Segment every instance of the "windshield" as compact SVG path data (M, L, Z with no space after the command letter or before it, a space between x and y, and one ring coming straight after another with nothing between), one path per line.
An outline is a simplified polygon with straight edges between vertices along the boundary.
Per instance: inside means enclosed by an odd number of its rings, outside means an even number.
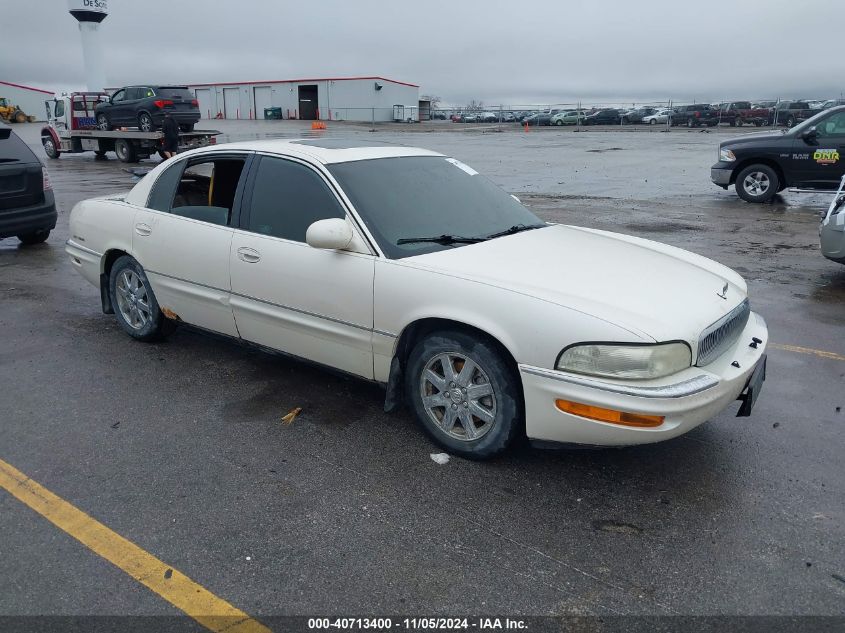
M329 170L343 189L387 257L395 259L458 247L464 244L447 241L398 243L402 239L450 236L457 238L473 238L484 237L519 226L533 227L544 225L541 220L513 198L476 171L452 158L428 156L415 156L367 160L329 165Z

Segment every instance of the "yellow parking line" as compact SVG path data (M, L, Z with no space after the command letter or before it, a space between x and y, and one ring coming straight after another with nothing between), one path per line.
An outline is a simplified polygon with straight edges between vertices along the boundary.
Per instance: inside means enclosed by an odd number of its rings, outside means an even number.
M230 633L271 633L268 628L157 558L111 530L88 515L43 487L4 461L0 458L0 486L30 508L42 516L201 624L212 631Z
M792 352L813 355L823 358L836 360L845 361L845 356L838 353L798 346L773 343L769 347L776 349Z

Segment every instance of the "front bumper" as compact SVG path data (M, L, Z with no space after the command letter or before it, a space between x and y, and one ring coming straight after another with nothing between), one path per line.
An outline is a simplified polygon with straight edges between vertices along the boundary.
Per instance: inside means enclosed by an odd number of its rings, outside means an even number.
M730 168L723 167L720 163L711 167L711 181L715 184L724 188L727 188L730 183L731 185L731 178L733 170Z
M821 223L819 229L821 250L823 255L827 258L840 263L845 262L845 212L841 212L828 218Z
M724 410L743 394L754 371L764 358L768 332L764 319L752 312L747 325L734 344L718 358L705 367L692 367L673 376L653 381L610 381L525 365L519 365L525 399L526 431L529 439L558 443L600 446L624 446L658 442L684 434ZM604 408L634 413L666 416L664 421L659 427L637 428L593 420L560 411L555 405L555 399L564 399ZM753 337L763 341L755 347L750 347Z
M51 230L55 227L57 220L57 211L55 206L54 193L48 189L44 194L44 200L36 205L5 210L0 210L0 238L22 235L40 230Z

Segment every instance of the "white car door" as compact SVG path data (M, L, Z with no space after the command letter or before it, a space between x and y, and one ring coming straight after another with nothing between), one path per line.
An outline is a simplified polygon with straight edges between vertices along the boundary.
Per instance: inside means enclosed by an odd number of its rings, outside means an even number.
M305 242L306 229L317 220L347 216L346 210L329 184L315 168L297 160L265 155L255 157L245 189L239 230L235 230L231 250L231 301L241 338L275 349L368 378L373 378L372 344L374 257L359 236L357 252L324 250L310 247Z
M237 221L237 201L240 194L239 186L249 154L214 153L176 162L159 176L152 188L147 206L137 211L134 222L133 247L134 255L146 272L160 307L166 315L203 328L231 336L238 336L230 301L229 257L234 225Z

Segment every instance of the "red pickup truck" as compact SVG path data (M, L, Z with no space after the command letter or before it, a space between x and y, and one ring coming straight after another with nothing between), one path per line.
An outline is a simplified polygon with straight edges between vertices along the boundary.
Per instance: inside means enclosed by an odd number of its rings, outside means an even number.
M749 101L739 101L735 102L718 103L718 114L720 118L720 122L727 122L731 126L741 126L744 124L753 124L759 127L768 123L771 116L771 110L768 108L754 108Z

